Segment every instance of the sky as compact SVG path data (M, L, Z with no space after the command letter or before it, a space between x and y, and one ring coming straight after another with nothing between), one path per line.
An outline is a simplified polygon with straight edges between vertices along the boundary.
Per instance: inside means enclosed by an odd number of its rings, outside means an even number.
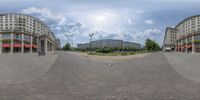
M149 38L154 40L162 46L164 36L166 27L173 27L177 25L181 21L188 17L200 14L200 0L0 0L0 12L3 13L9 12L10 13L21 13L33 16L38 18L45 22L52 30L57 38L61 39L61 46L68 42L75 46L80 43L86 43L90 41L89 36L90 33L94 33L94 37L93 40L106 39L120 39L126 41L135 42L139 43L144 44L146 39Z

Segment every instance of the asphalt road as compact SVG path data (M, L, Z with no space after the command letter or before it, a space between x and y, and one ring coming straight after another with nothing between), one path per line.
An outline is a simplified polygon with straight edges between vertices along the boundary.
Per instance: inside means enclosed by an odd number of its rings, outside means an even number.
M134 59L132 60L111 62L107 61L102 62L102 61L93 60L63 52L59 52L58 55L59 55L57 59L50 69L43 75L36 79L31 81L18 84L15 83L11 84L0 83L0 100L200 100L200 87L198 83L187 79L183 77L178 73L171 66L163 53L158 53L150 54L141 58Z

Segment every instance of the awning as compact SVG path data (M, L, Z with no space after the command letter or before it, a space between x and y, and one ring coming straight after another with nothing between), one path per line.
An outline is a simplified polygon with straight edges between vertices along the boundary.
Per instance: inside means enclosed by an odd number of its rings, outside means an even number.
M27 48L31 48L30 44L24 44L24 47Z
M36 47L38 46L33 44L32 47L34 48L38 48Z
M13 44L13 47L21 47L21 44L20 43L17 43Z
M5 47L10 47L10 44L8 43L4 43L3 42L2 47L7 48Z
M192 48L192 45L187 45L187 48Z

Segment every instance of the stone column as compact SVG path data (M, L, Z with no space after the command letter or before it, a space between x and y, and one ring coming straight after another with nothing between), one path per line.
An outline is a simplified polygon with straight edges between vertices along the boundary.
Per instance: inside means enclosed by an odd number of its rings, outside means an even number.
M178 48L179 46L178 52L180 52L180 40L178 43Z
M49 46L50 48L50 42L48 40L47 45L47 49L48 47L47 51L50 52Z
M33 41L33 36L31 36L31 40L30 44L31 48L30 49L30 53L32 53Z
M177 52L179 52L179 42L177 40Z
M0 34L0 55L2 52L2 42L3 44L2 34Z
M182 41L180 41L180 52L182 52Z
M53 46L53 44L51 44L51 48L52 52L54 51Z
M39 38L37 36L37 45L36 43L37 47L37 52L39 52L40 48Z
M54 53L54 44L52 44L52 50Z
M49 42L49 52L51 52L51 42Z
M14 34L12 33L10 33L11 37L10 50L11 55L13 52L13 46L14 38Z
M177 49L178 45L176 41L175 46L175 52L177 52Z
M51 52L51 42L49 42L49 52Z
M24 53L24 34L21 34L21 53Z
M53 45L52 42L50 48L51 46L51 53L53 50Z
M49 52L49 42L47 40L47 52Z
M53 51L55 51L55 45L54 44L52 45Z
M52 53L52 43L50 43L50 50Z
M54 53L54 44L52 44L52 50Z
M179 44L179 40L177 43L177 48L178 46L177 52L179 52L180 48Z
M182 48L184 45L183 39L181 45L182 43ZM183 47L181 52L184 52L184 48Z
M187 45L188 47L187 42L188 42L187 38L185 38L186 46L185 54L186 52L187 54L188 50Z
M194 34L192 37L192 53L195 53L195 48L194 45L195 47L194 40Z
M49 52L47 51L48 47L48 41L45 37L44 42L45 47L44 50L45 48L45 53Z

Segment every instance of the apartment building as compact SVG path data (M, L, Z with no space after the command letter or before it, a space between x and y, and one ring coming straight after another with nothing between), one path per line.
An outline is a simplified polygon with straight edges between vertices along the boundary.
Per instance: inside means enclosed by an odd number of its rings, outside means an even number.
M28 15L13 13L2 13L4 14L0 14L0 53L30 53L40 51L47 52L45 53L51 52L55 50L57 45L55 41L56 39L55 35L53 33L47 25L39 19Z
M174 51L175 50L175 46L176 36L177 29L171 27L167 27L166 30L164 40L163 46L163 50L165 50L169 49Z
M139 49L141 48L141 44L131 42L127 42L122 40L106 39L101 39L103 40L92 41L91 43L79 44L78 43L77 48L81 49L85 49L89 48L90 44L91 46L91 47L95 49L96 48L102 48L106 47L113 48L130 48Z
M194 15L196 16L192 16L185 19L179 23L174 27L175 33L175 41L171 43L173 43L175 47L175 49L174 50L178 52L185 52L200 53L200 15ZM164 48L166 44L167 45L168 42L165 41L170 41L170 38L168 38L169 33L167 33L167 30L165 36L163 46ZM168 29L169 28L165 29L168 30Z
M60 39L56 39L57 48L55 49L60 50L61 50L61 43Z

